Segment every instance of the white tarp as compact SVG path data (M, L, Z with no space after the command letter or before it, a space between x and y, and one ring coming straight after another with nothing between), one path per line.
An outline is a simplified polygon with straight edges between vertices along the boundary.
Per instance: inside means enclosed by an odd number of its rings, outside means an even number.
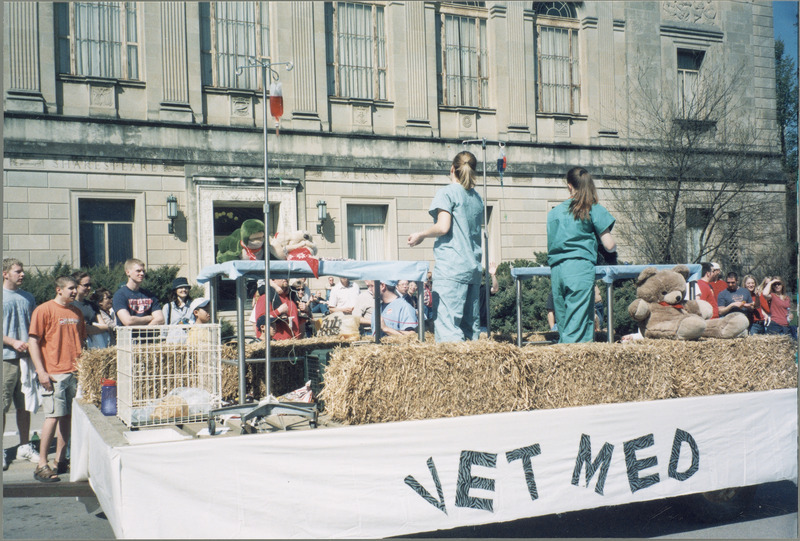
M77 403L73 414L73 482L87 475L118 538L276 538L381 537L505 521L560 512L663 498L678 495L797 478L797 390L773 391L404 422L114 447L106 446Z

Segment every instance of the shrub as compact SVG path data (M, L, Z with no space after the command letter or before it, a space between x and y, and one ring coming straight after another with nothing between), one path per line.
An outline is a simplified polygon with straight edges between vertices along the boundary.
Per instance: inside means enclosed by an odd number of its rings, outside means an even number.
M91 275L94 289L104 287L113 293L127 281L123 265L118 264L111 267L101 266L74 268L62 261L58 261L52 268L37 268L33 270L29 269L24 281L22 288L34 295L37 305L41 304L54 298L55 294L54 282L58 276L69 275L78 270L87 272ZM176 266L149 267L141 288L147 289L163 303L166 299L171 288L172 281L176 276L179 268Z

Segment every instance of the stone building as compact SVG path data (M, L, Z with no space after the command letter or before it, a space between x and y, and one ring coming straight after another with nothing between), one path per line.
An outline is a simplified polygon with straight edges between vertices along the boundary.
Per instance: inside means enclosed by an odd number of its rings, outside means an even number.
M545 213L567 197L562 178L571 165L584 165L594 174L601 191L629 175L624 151L643 144L630 129L639 112L630 103L635 69L654 67L651 83L661 102L681 105L696 86L691 83L710 66L740 68L739 113L759 132L751 147L767 164L749 192L776 204L769 218L780 228L786 212L777 156L772 10L770 1L708 1L474 2L4 2L4 253L37 267L63 260L75 265L113 263L134 255L150 265L177 264L189 278L214 261L216 243L246 218L263 215L263 131L260 69L247 67L250 56L294 64L291 72L277 64L284 101L278 132L273 116L268 119L270 231L310 230L323 257L432 260L432 242L410 250L404 239L430 221L427 209L436 189L446 182L451 158L464 147L483 158L482 145L462 141L486 139L489 258L498 262L530 257L546 248ZM500 145L503 140L509 166L501 182L496 166ZM178 218L167 219L167 199L177 198ZM621 258L635 260L635 249L621 240ZM318 221L319 201L326 203L326 219Z

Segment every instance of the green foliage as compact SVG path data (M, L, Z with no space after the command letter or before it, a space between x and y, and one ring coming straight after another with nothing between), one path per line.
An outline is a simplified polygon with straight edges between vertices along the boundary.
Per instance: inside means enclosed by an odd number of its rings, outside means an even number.
M64 275L69 275L78 270L88 272L92 278L94 289L102 287L114 292L127 281L123 265L119 264L111 267L101 266L74 268L60 260L51 268L28 270L22 288L34 295L37 305L54 298L55 294L54 282L57 277ZM176 276L179 269L177 266L161 266L148 269L142 287L148 290L162 302L166 301L173 280Z
M237 335L236 331L233 326L229 321L225 319L220 319L220 333L221 339L223 343L231 339L235 339Z
M34 296L37 306L55 297L55 278L62 276L69 275L74 271L65 263L58 261L51 269L31 268L25 268L26 274L21 288Z
M160 300L162 304L167 300L172 286L172 282L176 277L179 270L179 266L162 266L160 267L152 267L147 269L146 275L141 287L149 291L154 296Z
M628 306L633 302L636 297L636 291L635 280L630 279L626 280L619 280L614 283L614 299L613 304L614 326L615 334L620 336L636 332L638 329L637 323L630 316L628 312ZM606 299L606 291L601 287L604 299ZM606 325L607 323L607 313L606 315Z

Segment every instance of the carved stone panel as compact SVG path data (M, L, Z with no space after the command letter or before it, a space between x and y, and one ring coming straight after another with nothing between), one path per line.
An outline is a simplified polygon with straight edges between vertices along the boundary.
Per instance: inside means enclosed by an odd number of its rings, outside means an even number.
M100 86L92 85L90 89L90 104L94 107L106 107L110 108L115 106L114 99L114 90L113 86Z
M231 96L231 116L236 117L252 117L251 110L252 101L250 98L241 96Z
M662 13L665 19L673 20L690 23L712 24L716 23L717 13L716 2L712 0L706 0L684 1L673 0L662 2Z
M554 122L554 136L557 138L569 138L570 133L569 124L569 120L556 119Z
M353 124L359 126L369 126L371 123L370 112L370 108L366 106L353 106Z

